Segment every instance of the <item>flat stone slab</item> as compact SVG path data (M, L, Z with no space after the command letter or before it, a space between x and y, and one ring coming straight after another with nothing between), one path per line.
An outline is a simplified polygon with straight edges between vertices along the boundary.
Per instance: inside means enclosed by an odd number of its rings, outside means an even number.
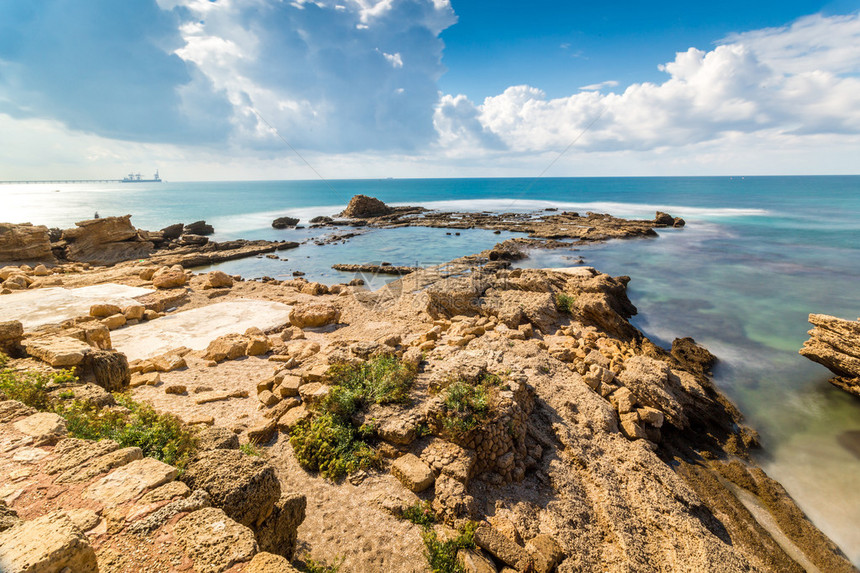
M264 331L282 326L288 323L291 306L276 302L253 300L237 300L216 303L204 307L173 313L154 320L113 331L111 335L114 348L124 353L129 360L142 359L161 354L169 350L183 346L195 350L204 350L212 340L230 333L244 333L248 328L257 327Z
M56 324L71 318L88 315L91 306L95 304L108 303L123 307L139 302L133 298L153 292L153 289L134 287L111 283L103 284L71 289L59 287L43 288L4 295L0 301L0 322L19 320L27 331L46 324Z
M179 472L175 468L152 458L143 458L143 459L131 462L103 477L84 491L83 497L98 501L104 505L110 507L124 503L133 499L145 490L154 488L173 480Z

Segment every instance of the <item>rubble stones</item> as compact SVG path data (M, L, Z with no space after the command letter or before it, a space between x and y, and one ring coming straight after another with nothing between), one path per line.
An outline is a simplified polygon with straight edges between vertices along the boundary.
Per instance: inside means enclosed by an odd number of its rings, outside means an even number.
M528 552L522 547L516 544L490 525L484 522L477 527L474 534L474 538L476 545L487 551L502 562L512 567L518 571L525 571L532 567L532 559Z
M413 454L409 453L395 460L391 468L391 473L406 487L412 491L418 493L425 490L433 484L435 478L433 473L429 466Z

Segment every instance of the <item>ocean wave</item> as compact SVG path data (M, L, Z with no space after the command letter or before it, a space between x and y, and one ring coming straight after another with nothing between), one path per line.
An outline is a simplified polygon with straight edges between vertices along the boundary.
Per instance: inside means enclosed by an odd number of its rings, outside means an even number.
M616 216L643 217L651 218L656 211L664 211L676 216L705 218L716 217L762 216L770 214L769 210L756 208L714 208L677 205L615 202L607 201L583 202L566 202L560 201L492 198L494 199L459 199L412 203L391 203L395 206L416 205L435 210L446 211L470 211L474 212L487 211L496 213L509 212L537 211L553 208L584 213L588 211L612 214Z

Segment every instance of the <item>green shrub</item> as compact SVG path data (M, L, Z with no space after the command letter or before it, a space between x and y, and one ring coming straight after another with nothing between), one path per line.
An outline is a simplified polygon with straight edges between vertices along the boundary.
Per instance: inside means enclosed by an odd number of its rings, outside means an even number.
M448 430L456 434L465 433L479 426L489 416L491 395L487 386L483 383L472 385L462 381L456 381L448 385L444 392L443 402L447 410L447 414L443 421L443 426Z
M415 367L401 361L394 355L385 355L357 364L338 364L331 367L327 373L334 388L322 408L327 411L340 410L351 413L365 405L407 402L408 392L416 374Z
M319 472L330 479L337 480L352 472L379 466L380 458L376 451L363 440L364 434L349 423L340 418L328 413L323 413L310 421L300 424L292 430L290 442L299 463L307 469Z
M431 527L427 526L421 534L425 545L425 555L428 561L432 573L465 573L457 561L457 554L460 549L475 548L474 533L477 523L469 522L461 531L459 536L453 539L442 542Z
M575 297L564 293L557 293L555 299L556 305L559 311L564 313L571 314L574 307Z
M308 423L304 423L293 429L290 441L299 462L303 467L335 480L355 471L380 466L380 457L367 442L375 437L375 428L372 423L357 428L352 418L355 413L371 404L382 404L406 401L416 372L414 367L402 362L394 356L380 356L369 361L357 364L335 364L327 371L331 382L330 392L316 408L318 415Z
M402 515L402 518L417 525L424 526L429 526L436 522L436 516L432 510L429 502L425 501L420 501L405 509Z
M330 565L320 562L318 562L309 557L303 557L304 565L298 565L299 570L305 573L338 573L343 559L336 560L334 564Z
M126 394L115 394L117 402L129 411L105 409L82 401L54 400L48 391L49 385L66 384L77 380L71 371L66 370L55 373L29 372L19 372L6 369L0 371L0 392L8 399L17 400L40 411L48 411L56 413L65 419L70 436L89 440L113 439L122 447L140 447L144 456L152 457L182 469L196 449L196 441L192 432L184 428L180 420L173 415L157 413L150 405L138 403ZM60 392L60 397L66 397L68 392Z
M256 448L253 444L249 443L244 444L240 445L239 450L248 455L258 457L262 457L262 451Z
M5 353L0 352L0 368L5 368L8 362L9 358Z

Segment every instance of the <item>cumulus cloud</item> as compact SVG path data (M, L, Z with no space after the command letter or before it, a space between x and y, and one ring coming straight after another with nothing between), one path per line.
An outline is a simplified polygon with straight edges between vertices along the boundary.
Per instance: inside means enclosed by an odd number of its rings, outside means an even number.
M435 83L443 71L441 31L456 21L448 0L218 0L32 0L0 3L0 112L19 118L52 118L72 128L108 137L130 140L205 144L236 149L282 149L282 143L256 114L263 116L297 147L340 152L372 149L416 149L434 141L433 113L439 97Z
M833 17L811 16L784 28L763 30L730 37L710 51L690 48L659 68L669 76L663 83L635 83L620 93L599 93L606 83L582 88L582 92L567 97L548 99L542 90L529 86L513 86L469 110L463 100L446 95L436 113L451 119L439 133L444 142L452 133L471 132L473 137L494 135L512 152L536 152L564 148L577 138L578 148L591 151L644 150L686 146L739 134L761 133L799 135L832 134L860 135L860 79L860 54L855 48L860 42L860 14ZM465 118L461 126L452 123L458 118Z

